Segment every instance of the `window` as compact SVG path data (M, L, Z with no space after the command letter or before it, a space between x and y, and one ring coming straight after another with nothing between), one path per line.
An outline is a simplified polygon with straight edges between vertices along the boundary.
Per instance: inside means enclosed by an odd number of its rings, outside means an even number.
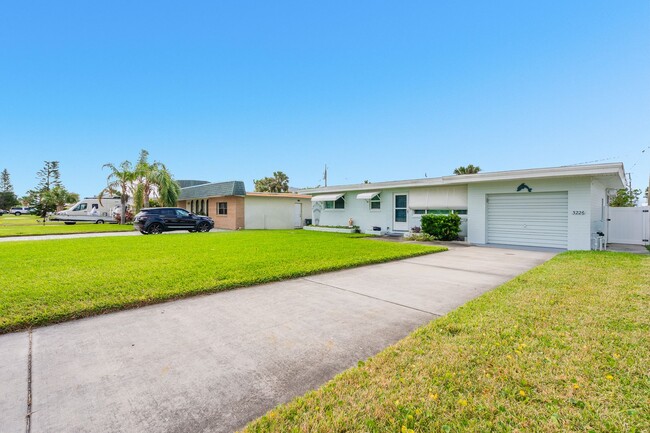
M82 211L87 209L87 203L80 203L80 204L76 206L73 210L74 211Z
M381 199L380 194L378 194L371 198L370 203L370 210L380 210L381 208Z
M189 215L189 213L185 210L180 209L176 209L176 216L182 218L188 217Z
M423 209L415 209L414 212L414 214L419 215L425 214L427 212Z
M345 201L343 197L341 197L335 201L325 201L325 209L344 209L345 207Z
M218 205L218 214L221 215L227 215L227 202L219 202Z

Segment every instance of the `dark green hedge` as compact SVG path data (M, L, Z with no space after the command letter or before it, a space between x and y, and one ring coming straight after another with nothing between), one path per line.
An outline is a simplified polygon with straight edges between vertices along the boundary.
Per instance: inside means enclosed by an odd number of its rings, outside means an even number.
M441 215L428 214L421 217L421 227L423 232L430 235L439 240L450 241L458 239L460 228L461 219L457 214Z

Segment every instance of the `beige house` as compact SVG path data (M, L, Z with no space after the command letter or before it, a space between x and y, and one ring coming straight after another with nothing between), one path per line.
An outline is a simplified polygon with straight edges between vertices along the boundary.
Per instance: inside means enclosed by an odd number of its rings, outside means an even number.
M193 181L183 180L178 182L182 186L178 206L184 208L193 213L210 216L215 222L215 228L232 230L241 229L289 229L302 227L306 218L311 218L311 195L287 193L247 193L243 182L235 181L212 183L201 181Z

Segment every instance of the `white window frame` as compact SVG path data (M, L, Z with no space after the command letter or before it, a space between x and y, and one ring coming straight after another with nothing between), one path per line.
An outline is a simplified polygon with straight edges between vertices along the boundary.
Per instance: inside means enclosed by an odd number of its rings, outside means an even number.
M369 203L369 211L372 212L381 212L381 201L382 203L381 197L381 193L378 193L368 201ZM378 203L379 207L375 209L372 206L373 203Z
M325 201L324 204L323 210L328 211L345 211L346 202L345 197L346 196L341 196L340 198L335 201ZM343 207L341 208L336 208L336 201L338 201L339 200L343 200ZM332 207L328 207L328 202L329 204L330 202Z

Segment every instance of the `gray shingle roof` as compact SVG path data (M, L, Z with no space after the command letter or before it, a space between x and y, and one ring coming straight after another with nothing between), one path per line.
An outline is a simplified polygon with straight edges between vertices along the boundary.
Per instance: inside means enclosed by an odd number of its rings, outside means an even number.
M211 183L182 188L180 193L179 200L195 199L202 198L220 196L245 196L246 192L244 183L241 181L231 181L227 182Z
M180 188L184 188L188 187L211 183L209 181L197 180L177 180L175 181L179 184Z

